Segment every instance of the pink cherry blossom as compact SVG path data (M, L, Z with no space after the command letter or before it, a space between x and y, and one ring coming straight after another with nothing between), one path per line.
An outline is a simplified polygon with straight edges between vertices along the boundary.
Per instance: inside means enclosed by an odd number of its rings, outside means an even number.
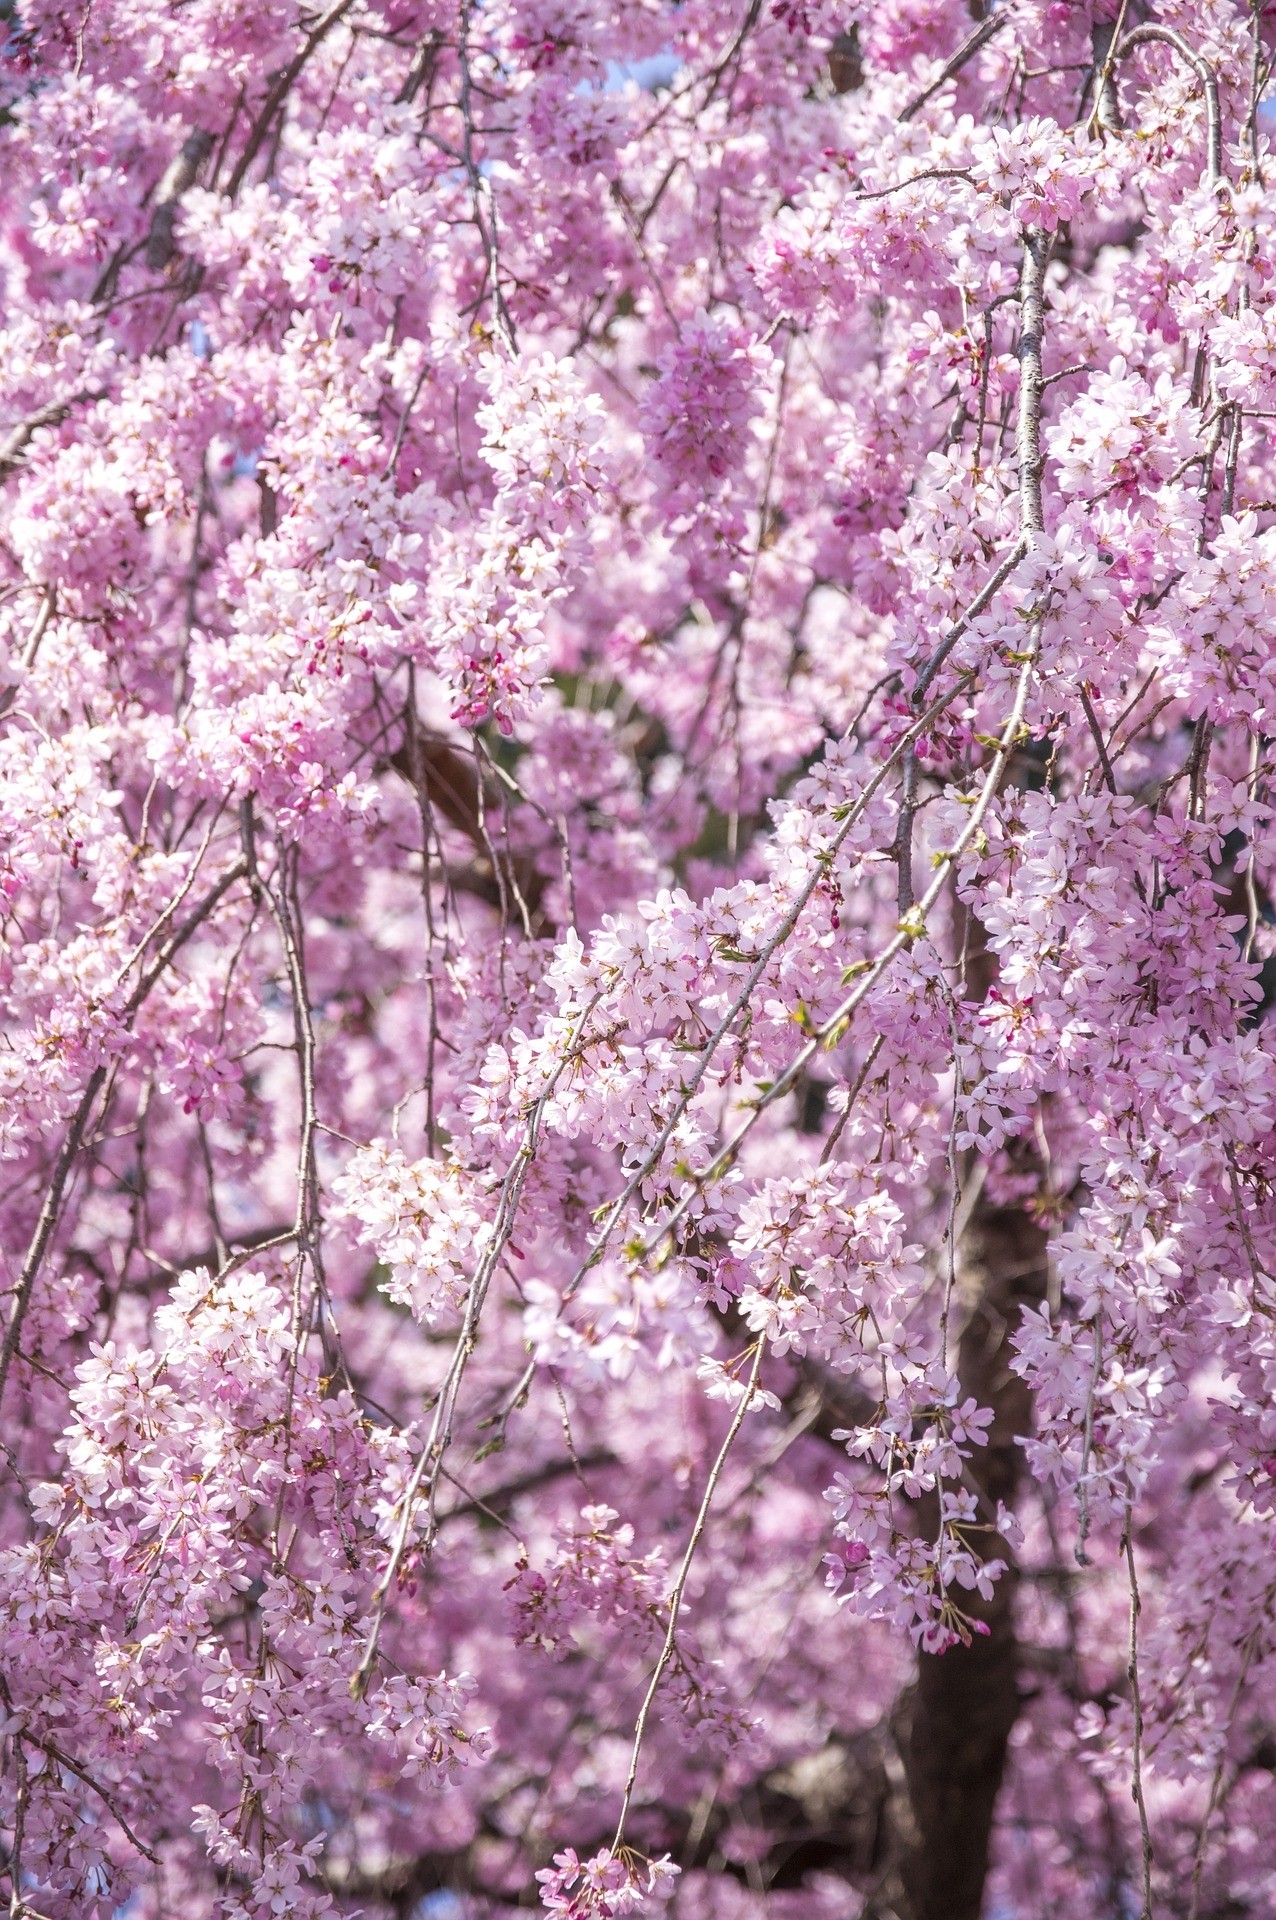
M0 20L0 1171L0 1888L13 1920L503 1920L667 1912L677 1920L1276 1915L1276 1149L1276 295L1267 9L1231 0L1004 0L680 0L335 0L19 3Z

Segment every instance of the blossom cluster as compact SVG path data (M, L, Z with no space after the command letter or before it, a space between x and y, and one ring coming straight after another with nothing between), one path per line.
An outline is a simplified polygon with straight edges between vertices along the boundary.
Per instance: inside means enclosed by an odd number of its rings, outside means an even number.
M928 1872L1013 1920L1104 1911L1276 1918L1269 1725L1276 1719L1276 805L1276 232L1263 84L1276 50L1269 13L1236 0L965 6L965 0L641 0L339 0L337 5L30 0L0 13L0 1610L0 1893L18 1920L261 1920L275 1914L504 1920L536 1903L565 1920L669 1908L684 1920L800 1920L903 1901ZM960 1706L973 1671L988 1690L977 1765Z

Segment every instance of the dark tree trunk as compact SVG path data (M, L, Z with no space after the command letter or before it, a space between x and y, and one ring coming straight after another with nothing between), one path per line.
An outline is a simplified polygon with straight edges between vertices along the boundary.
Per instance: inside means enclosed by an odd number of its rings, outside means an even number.
M979 1920L988 1862L989 1837L1010 1734L1019 1710L1018 1655L1014 1616L1014 1568L997 1583L990 1603L974 1598L970 1608L989 1632L941 1656L920 1654L916 1681L899 1702L893 1728L905 1775L892 1810L899 1844L898 1873L889 1872L884 1888L900 1920ZM959 1253L956 1308L961 1324L958 1370L964 1388L995 1413L987 1444L971 1462L973 1475L991 1505L1014 1501L1023 1464L1018 1439L1032 1418L1030 1391L1010 1367L1012 1337L1025 1306L1041 1304L1047 1287L1046 1234L1024 1209L988 1206L977 1201ZM1009 1557L1004 1543L994 1539L989 1553Z

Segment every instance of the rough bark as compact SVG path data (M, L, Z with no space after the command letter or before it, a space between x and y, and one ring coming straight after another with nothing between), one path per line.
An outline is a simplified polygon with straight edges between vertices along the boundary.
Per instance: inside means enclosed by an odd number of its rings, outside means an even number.
M917 1679L898 1704L894 1731L903 1766L905 1792L894 1796L893 1815L899 1838L899 1870L887 1878L897 1920L978 1920L981 1911L991 1829L1010 1733L1019 1712L1019 1653L1014 1623L1014 1569L996 1585L992 1601L971 1607L989 1632L941 1656L919 1655ZM1046 1235L1026 1210L976 1204L962 1249L957 1287L963 1318L958 1369L964 1388L995 1413L988 1444L971 1465L988 1501L1014 1502L1023 1463L1017 1438L1027 1430L1031 1415L1030 1392L1010 1367L1010 1340L1025 1306L1041 1304L1047 1283Z

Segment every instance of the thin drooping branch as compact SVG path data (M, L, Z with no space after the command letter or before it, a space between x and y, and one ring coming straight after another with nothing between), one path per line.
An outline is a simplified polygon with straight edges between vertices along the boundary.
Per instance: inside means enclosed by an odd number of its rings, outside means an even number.
M233 201L268 135L275 117L308 61L330 32L351 9L355 0L337 0L335 4L318 21L294 57L282 70L271 85L261 108L248 133L242 150L225 188L226 197Z
M423 1556L431 1551L439 1523L435 1505L442 1466L451 1443L461 1385L477 1344L479 1324L490 1285L508 1246L524 1184L538 1148L546 1109L595 1008L592 1000L581 1012L572 1040L554 1066L528 1116L522 1140L502 1183L490 1237L467 1293L462 1323L446 1374L435 1403L430 1429L398 1506L398 1520L390 1554L372 1598L372 1619L361 1659L351 1681L351 1693L361 1699L375 1668L388 1601L411 1541L419 1496L425 1489L426 1517L418 1545Z
M932 81L908 102L899 115L900 121L905 123L913 119L920 110L946 83L957 75L1001 30L1007 23L1008 16L1003 11L991 12L974 29L945 63Z
M1152 1920L1152 1888L1153 1848L1143 1780L1144 1741L1145 1737L1143 1700L1139 1658L1139 1625L1141 1602L1136 1568L1133 1535L1133 1507L1127 1509L1122 1545L1128 1573L1129 1599L1128 1651L1126 1675L1130 1688L1132 1715L1132 1793L1139 1819L1141 1846L1141 1902L1139 1920Z
M749 1369L725 1436L711 1468L668 1603L668 1617L665 1638L652 1671L636 1722L629 1765L611 1852L616 1855L621 1847L636 1783L643 1741L655 1696L675 1651L679 1621L691 1567L706 1526L715 1493L729 1454L757 1393L765 1342L756 1341Z
M89 1119L108 1075L106 1065L94 1068L71 1118L49 1180L35 1228L13 1292L13 1305L0 1354L0 1402L18 1346L36 1281L62 1213L67 1186L83 1145ZM244 861L238 861L225 872L204 899L170 937L127 1001L120 1022L126 1028L174 957L216 908L225 895L247 871Z
M65 399L50 402L11 427L0 444L0 485L8 480L19 468L34 436L41 430L61 425L77 406L95 404L106 397L105 390L84 390Z

